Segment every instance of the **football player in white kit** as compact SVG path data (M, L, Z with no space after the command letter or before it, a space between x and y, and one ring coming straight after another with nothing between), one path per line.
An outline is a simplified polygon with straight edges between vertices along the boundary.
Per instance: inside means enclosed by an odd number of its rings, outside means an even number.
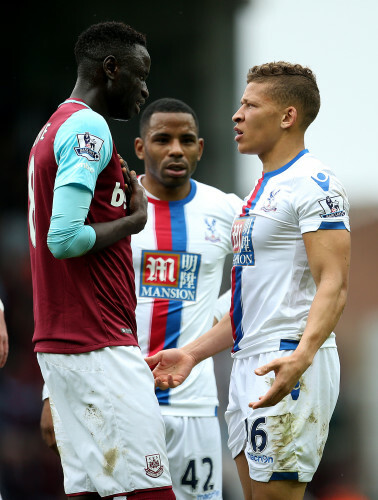
M164 350L146 360L154 369L155 383L162 388L178 386L200 361L232 346L233 365L226 418L229 432L229 447L236 462L246 500L301 500L319 464L328 434L329 423L339 393L339 365L334 330L346 302L350 257L349 206L344 189L336 176L304 147L304 133L317 114L321 103L315 77L309 68L284 62L276 62L254 67L248 71L247 84L239 109L233 117L239 153L257 154L263 165L263 174L244 201L243 209L234 219L232 234L234 257L232 273L232 302L230 312L206 334L180 349Z
M132 239L133 261L136 281L138 340L143 354L148 357L163 349L183 346L196 339L213 325L216 305L226 313L230 306L230 294L217 301L222 279L224 262L227 255L232 253L230 235L235 212L240 211L244 202L235 195L226 193L191 178L202 155L204 141L199 136L198 118L192 108L178 99L162 98L148 105L140 117L140 136L135 141L135 150L139 159L143 160L145 173L138 178L148 198L148 219L143 233ZM219 423L217 415L218 399L212 358L209 358L195 368L184 384L177 388L156 391L166 428L167 449L173 487L177 500L222 499L222 455Z

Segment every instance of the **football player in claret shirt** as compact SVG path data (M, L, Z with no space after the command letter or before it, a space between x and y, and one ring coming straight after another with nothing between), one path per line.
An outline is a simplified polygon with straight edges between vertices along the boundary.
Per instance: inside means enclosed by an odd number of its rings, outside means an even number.
M124 173L106 120L112 118L127 120L138 114L148 95L146 80L151 65L145 37L121 21L94 24L80 35L75 46L78 75L71 97L61 104L39 133L30 153L28 171L29 201L28 212L35 323L33 343L49 395L64 475L65 493L77 499L113 498L132 494L134 499L173 499L164 435L164 424L155 395L153 377L138 347L135 314L136 299L130 236L142 230L147 219L147 200L134 172Z
M137 178L148 195L148 217L145 229L131 238L136 283L138 339L143 355L150 355L164 348L185 345L206 331L230 309L230 290L218 298L226 255L232 254L230 235L234 214L241 210L242 200L233 194L226 194L215 188L191 179L203 152L204 141L199 136L198 118L192 108L181 100L170 98L162 98L148 105L142 113L140 121L140 136L134 140L137 157L143 160L145 173ZM214 498L222 499L222 452L219 423L217 415L218 399L212 358L202 362L181 387L156 392L165 423L168 457L174 492L180 500L193 500L209 494ZM45 400L41 423L44 439L50 447L54 447L54 437L48 405Z
M239 153L259 155L264 173L245 200L242 210L235 218L232 230L232 241L234 256L232 274L232 298L230 311L220 322L198 339L178 349L164 350L148 358L147 362L154 367L155 382L161 389L178 387L199 362L220 351L232 347L233 365L226 416L229 434L229 447L236 462L246 500L301 500L319 464L328 433L329 423L339 392L339 363L334 330L346 302L350 257L349 204L343 187L332 171L318 160L305 148L304 133L317 114L321 103L315 76L309 68L285 62L275 62L253 67L248 73L246 86L239 109L233 117Z

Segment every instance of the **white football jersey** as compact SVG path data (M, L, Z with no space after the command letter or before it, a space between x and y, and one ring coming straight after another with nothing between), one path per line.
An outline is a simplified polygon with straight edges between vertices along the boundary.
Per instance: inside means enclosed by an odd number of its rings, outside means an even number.
M222 280L225 256L232 253L231 238L231 229L235 214L240 213L243 201L233 194L226 194L216 188L191 180L191 191L185 199L171 202L156 199L148 193L148 219L144 230L132 237L132 245L137 301L136 315L139 344L144 355L151 355L163 349L183 346L197 338L212 327L215 308ZM184 383L175 389L161 390L156 391L163 414L185 416L214 416L218 405L217 393L212 358L197 365Z
M234 339L233 356L239 358L284 348L285 340L299 341L306 325L308 314L316 289L309 267L302 234L320 229L350 229L348 215L349 205L344 188L332 172L305 149L289 163L277 170L263 174L253 190L245 199L241 214L234 221L232 231L233 252L231 317ZM335 336L333 332L322 346L335 346Z

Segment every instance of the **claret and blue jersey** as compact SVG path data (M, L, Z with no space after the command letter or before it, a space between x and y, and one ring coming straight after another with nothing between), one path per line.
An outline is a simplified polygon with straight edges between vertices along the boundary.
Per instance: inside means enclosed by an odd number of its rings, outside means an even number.
M232 229L233 256L231 317L234 339L233 357L243 357L280 349L281 339L299 340L306 324L308 312L315 294L315 284L308 265L302 234L321 229L350 229L348 215L349 205L344 188L332 172L305 149L287 164L277 170L263 174L250 194L245 198L243 208L239 216L235 218ZM323 346L335 346L335 341L333 332Z
M35 329L33 340L37 352L76 353L89 351L112 345L137 345L135 314L136 301L130 241L129 236L93 255L87 254L73 258L56 259L47 246L47 237L51 219L54 190L67 185L79 185L90 192L92 197L86 223L90 224L119 219L127 215L124 191L124 181L121 167L108 125L103 117L89 108L82 100L69 99L60 106L42 129L31 150L28 169L29 205L28 209L30 251L33 286Z

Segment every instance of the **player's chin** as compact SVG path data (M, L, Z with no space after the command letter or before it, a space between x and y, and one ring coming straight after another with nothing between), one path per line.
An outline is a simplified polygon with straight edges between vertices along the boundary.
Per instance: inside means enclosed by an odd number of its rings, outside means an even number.
M251 154L249 155L257 154L257 153L254 148L248 145L249 144L238 143L238 149L239 153L244 154Z
M246 145L240 142L238 142L237 145L239 153L244 154L248 154L248 149L247 151Z

